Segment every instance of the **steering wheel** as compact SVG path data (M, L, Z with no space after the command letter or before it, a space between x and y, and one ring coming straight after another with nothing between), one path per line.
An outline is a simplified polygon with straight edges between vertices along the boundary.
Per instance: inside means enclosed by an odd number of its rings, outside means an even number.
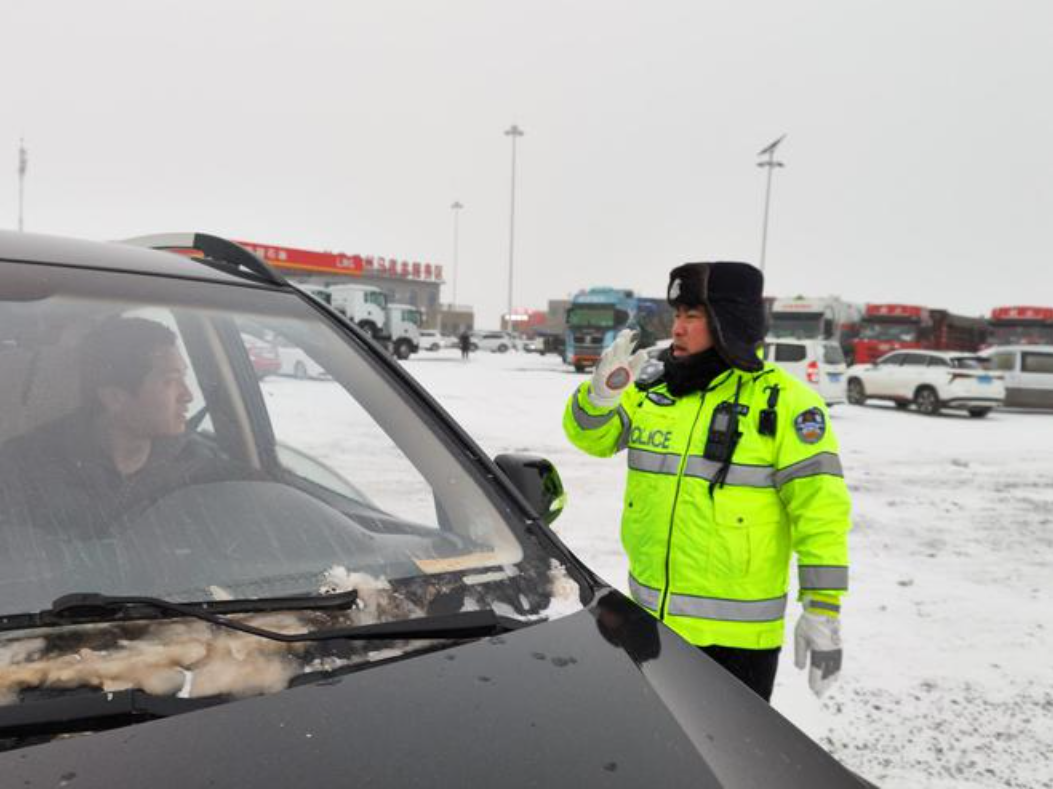
M112 525L114 533L121 533L138 520L152 507L167 496L179 490L221 482L248 481L259 481L269 479L257 470L240 463L220 458L211 458L189 461L174 460L160 463L156 466L145 471L128 485L114 503L115 509Z

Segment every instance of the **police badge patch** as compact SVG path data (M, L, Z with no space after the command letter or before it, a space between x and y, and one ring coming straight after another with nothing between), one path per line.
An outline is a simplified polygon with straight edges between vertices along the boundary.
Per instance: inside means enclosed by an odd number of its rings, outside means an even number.
M681 289L681 281L679 277L671 283L668 293L668 300L673 301L680 297Z
M823 412L818 408L812 408L798 414L794 421L795 430L800 441L807 444L816 444L824 437L826 428L826 421Z

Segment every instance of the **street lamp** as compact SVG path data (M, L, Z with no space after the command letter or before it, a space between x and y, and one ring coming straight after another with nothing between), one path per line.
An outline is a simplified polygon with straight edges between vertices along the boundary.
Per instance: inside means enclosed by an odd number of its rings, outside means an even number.
M771 189L773 169L777 167L784 167L784 163L774 160L775 150L785 138L785 133L758 153L757 156L767 156L767 160L756 163L758 167L767 168L767 181L765 201L760 262L760 270L764 273L765 263Z
M458 260L459 234L459 212L465 207L458 201L454 201L450 207L453 212L454 220L453 245L453 273L452 304L457 305L457 282Z
M511 330L513 299L514 246L515 206L516 145L517 139L525 134L517 125L513 124L510 128L505 131L503 135L511 137L512 147L511 189L510 212L509 268L508 277L507 318L509 331Z
M18 220L18 230L22 232L24 227L23 216L24 190L24 183L28 160L28 154L24 144L24 140L20 139L19 148L19 166L18 170L19 176L19 197Z

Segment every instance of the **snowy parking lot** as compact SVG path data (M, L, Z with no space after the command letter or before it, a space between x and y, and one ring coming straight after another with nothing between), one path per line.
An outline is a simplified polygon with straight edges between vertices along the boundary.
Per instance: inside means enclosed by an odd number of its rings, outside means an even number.
M792 638L784 649L773 706L856 771L886 788L945 789L964 787L1053 787L1050 745L1053 741L1053 619L1053 413L996 412L983 420L952 414L930 417L877 405L866 407L839 406L831 413L854 506L851 584L844 611L845 663L842 682L821 701L810 695L804 674L793 667ZM595 459L578 452L562 435L561 418L567 396L584 379L552 356L477 353L465 364L454 350L417 354L404 364L491 456L505 452L532 452L555 462L570 497L567 508L554 527L564 541L606 580L625 591L627 566L618 537L625 458ZM269 395L320 408L333 382L273 380L266 385Z
M773 701L775 707L851 767L885 787L1053 787L1050 745L1053 741L1053 619L1053 414L996 412L982 421L954 414L931 418L882 406L838 406L832 416L854 505L851 591L845 602L846 657L842 684L820 701L811 696L803 674L792 666L792 648L785 649ZM570 547L611 583L625 590L627 565L619 544L618 527L625 472L624 458L594 459L574 449L563 436L560 419L569 392L584 379L553 356L474 354L466 365L454 351L416 355L405 365L491 455L522 450L544 455L557 465L569 494L568 508L554 527Z

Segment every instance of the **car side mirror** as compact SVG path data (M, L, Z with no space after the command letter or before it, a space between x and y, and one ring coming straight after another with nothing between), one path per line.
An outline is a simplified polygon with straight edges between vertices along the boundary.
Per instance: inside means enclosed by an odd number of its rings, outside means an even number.
M546 459L538 456L526 454L502 454L494 458L495 463L524 498L546 525L551 525L561 513L565 505L566 495L559 475L554 465Z

